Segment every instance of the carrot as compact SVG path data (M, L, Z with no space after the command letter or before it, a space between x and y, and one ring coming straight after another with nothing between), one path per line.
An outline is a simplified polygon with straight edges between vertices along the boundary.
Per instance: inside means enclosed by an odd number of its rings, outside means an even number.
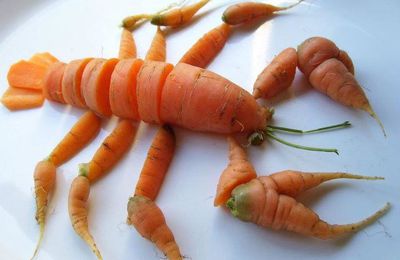
M58 62L51 65L50 66L46 75L43 82L43 92L46 99L60 103L66 103L63 96L62 89L62 81L65 69L66 68L66 64L62 62Z
M248 160L246 153L242 147L237 142L233 137L228 137L229 149L229 163L221 175L217 187L216 196L214 202L214 206L219 206L223 204L228 200L233 189L239 185L249 182L252 179L257 177L256 173L252 165Z
M43 106L44 98L42 94L42 91L38 90L9 87L3 95L1 99L1 103L10 110L18 110L29 109Z
M172 160L174 154L175 146L175 135L172 128L166 125L165 126L160 127L148 151L146 160L142 169L135 191L135 195L145 196L151 200L155 200L163 182L166 173Z
M10 86L18 88L41 90L43 87L43 80L45 76L47 71L46 67L42 66L30 61L21 60L11 66L8 72L7 77L8 82Z
M66 135L53 150L50 154L49 158L57 167L63 164L70 159L83 148L97 135L100 129L101 125L101 120L94 112L88 111L80 117L80 118Z
M232 25L236 25L252 21L252 20L263 17L264 18L272 16L276 12L284 11L293 7L297 5L304 0L300 0L294 4L290 5L286 7L278 7L273 5L257 2L247 2L236 4L230 6L225 10L223 14L222 19L225 23Z
M334 100L344 105L363 110L370 114L379 124L385 136L386 134L382 123L377 115L373 110L364 92L359 84L352 74L348 70L342 62L334 58L331 58L323 62L310 73L309 80L310 84L319 91L327 95Z
M32 56L29 60L29 61L47 68L52 64L58 62L59 60L48 52L43 52L45 53L37 53Z
M168 76L164 85L161 98L161 121L198 131L204 131L218 133L227 133L242 132L247 133L259 129L265 128L267 120L271 117L271 113L264 108L258 105L254 98L246 91L228 80L216 74L206 70L183 63L179 63Z
M137 54L136 49L136 45L133 36L131 32L124 28L123 27L120 41L119 58L119 59L123 59L136 58Z
M121 120L115 128L111 134L106 137L101 145L98 149L89 163L84 163L79 166L80 175L87 177L91 184L99 179L107 173L111 168L115 166L129 149L134 139L136 133L136 129L129 120Z
M152 24L160 26L171 26L175 27L180 26L188 22L203 6L207 4L210 0L201 0L191 5L180 8L174 9L165 13L157 14L152 17L151 22Z
M355 70L354 65L351 58L350 57L346 51L342 50L340 50L337 59L341 61L346 67L349 71L350 73L354 75L355 74Z
M102 257L91 234L90 233L88 225L88 212L87 203L90 191L90 182L87 177L81 176L77 176L73 181L70 188L68 202L68 209L71 222L73 227L75 231L90 247L98 259L102 259Z
M118 61L117 59L109 59L109 60L98 58L90 61L85 68L83 72L81 83L82 94L84 98L85 102L90 109L94 111L98 114L105 117L111 116L111 111L109 101L109 91L111 75Z
M261 97L266 99L271 98L277 95L286 89L290 87L294 79L296 70L297 62L297 54L295 48L287 48L275 57L272 61L262 72L258 77L254 85L253 92L253 96L257 99Z
M66 65L62 81L62 95L66 103L72 105L76 107L85 108L87 107L84 99L82 95L81 84L82 77L84 69L87 65L93 58L86 58L72 61Z
M211 30L207 33L194 44L182 57L179 62L186 63L195 66L203 68L207 67L212 60L214 59L224 46L229 36L230 37L231 27L225 23Z
M278 230L284 229L285 230L297 232L297 233L322 239L332 239L349 233L358 231L366 226L371 224L388 211L391 205L387 204L381 209L369 217L358 222L345 225L331 225L321 220L317 214L294 199L294 198L284 194L280 194L278 189L271 188L263 183L263 176L237 187L232 191L232 195L226 204L234 216L244 221L251 222L264 227L269 227ZM302 184L303 179L290 179L298 183L291 187L282 187L290 194L297 191L290 188L298 189ZM312 183L315 180L311 179L304 180ZM311 185L318 184L318 182Z
M40 229L40 235L34 253L32 257L33 258L37 255L39 248L43 238L48 203L52 192L53 192L55 184L56 172L56 167L52 161L48 160L44 160L39 162L36 166L34 173L35 199L36 197L36 219Z
M130 198L127 206L128 214L127 223L134 226L137 231L145 238L153 242L166 256L169 260L182 259L180 251L172 232L166 223L165 218L162 212L155 202L143 196L137 195Z
M166 60L166 45L165 36L162 30L158 27L157 26L157 30L150 47L145 58L145 60L158 61L165 62Z

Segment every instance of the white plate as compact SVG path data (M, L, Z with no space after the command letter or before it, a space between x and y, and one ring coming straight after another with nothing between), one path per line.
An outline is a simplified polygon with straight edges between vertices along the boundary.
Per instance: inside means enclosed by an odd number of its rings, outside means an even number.
M346 223L356 221L372 213L388 201L393 204L392 210L378 222L348 239L336 241L322 241L285 232L274 232L235 219L225 210L213 207L213 199L219 175L227 164L227 148L225 138L217 135L203 134L176 129L178 149L157 202L163 211L184 255L192 259L400 259L399 228L400 167L398 162L400 95L399 84L399 47L400 4L396 1L306 1L299 6L278 16L256 28L249 26L237 29L222 52L209 67L250 91L257 75L278 52L287 47L296 46L308 37L319 35L333 39L339 47L348 51L355 63L357 79L364 87L373 106L385 125L389 137L384 138L377 124L365 113L347 108L310 89L301 73L297 74L293 89L273 102L276 109L275 124L307 129L349 120L355 125L350 129L304 137L283 136L298 143L326 147L338 147L341 156L295 150L271 141L261 148L249 148L249 155L260 176L287 168L309 171L341 171L384 176L387 180L374 182L341 180L325 184L301 197L302 201L317 211L322 218L332 223ZM118 54L120 30L118 26L122 18L129 14L155 11L166 5L163 1L78 1L22 1L2 0L0 4L0 89L3 93L7 86L6 76L9 66L20 59L26 59L36 52L49 51L63 61L90 56L112 57ZM36 163L47 155L83 112L77 109L46 102L44 108L12 113L1 106L0 187L0 259L26 259L32 255L39 231L34 219L33 170ZM90 228L105 259L158 259L163 256L154 246L125 224L127 200L133 191L156 127L147 125L141 127L131 151L111 173L93 186L90 199ZM66 205L70 182L76 176L78 163L88 161L102 140L114 127L115 119L105 124L99 136L80 154L58 169L57 188L50 206L48 221L39 259L94 259L92 253L71 228ZM201 17L190 24L167 35L168 61L175 64L184 52L200 37L211 28L221 23L220 17L225 7L219 1L213 1L201 11ZM139 54L143 58L156 29L147 23L134 32Z

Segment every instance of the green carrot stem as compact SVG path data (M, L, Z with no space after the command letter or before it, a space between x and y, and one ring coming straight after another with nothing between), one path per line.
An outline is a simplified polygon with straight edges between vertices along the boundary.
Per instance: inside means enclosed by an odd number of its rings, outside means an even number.
M266 131L273 132L277 131L282 132L296 134L306 134L317 133L334 130L350 127L351 125L352 124L348 121L346 121L342 123L319 128L310 130L302 130L284 127L269 125L267 126Z

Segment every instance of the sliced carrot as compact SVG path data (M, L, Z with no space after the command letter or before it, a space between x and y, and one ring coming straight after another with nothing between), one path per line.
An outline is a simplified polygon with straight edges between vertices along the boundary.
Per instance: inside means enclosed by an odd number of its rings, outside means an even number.
M48 52L43 52L45 53L37 53L32 56L29 61L47 68L52 64L58 62L59 62L59 60Z
M160 115L160 106L162 90L166 79L169 74L173 69L173 65L164 62L150 61L144 61L143 65L137 77L137 86L136 90L138 103L138 108L139 114L141 119L146 122L151 123L161 124L162 122Z
M94 111L98 114L102 116L111 116L112 114L109 102L109 89L110 85L111 75L115 67L118 62L118 59L110 59L108 60L100 58L97 58L90 61L85 68L83 74L81 84L82 94L87 105L90 109Z
M42 89L42 83L47 71L46 67L44 67L35 63L28 61L21 60L10 67L7 77L9 85L18 88L34 89L38 90Z
M66 65L66 64L62 62L58 62L51 65L50 66L44 80L43 87L43 92L46 99L54 101L60 103L66 103L63 96L62 91L62 81Z
M84 99L81 92L81 81L84 70L86 66L93 58L88 58L82 59L72 61L66 65L66 66L62 82L62 93L65 100L68 104L78 107L85 108L87 107Z
M119 61L114 70L111 77L109 94L110 102L110 107L113 114L118 117L136 120L140 120L138 109L138 104L136 92L137 79L137 75L143 64L143 60L137 59L125 59Z
M43 105L44 99L42 91L38 90L24 89L20 88L9 87L3 95L1 99L2 104L10 110L18 110L29 109L39 107Z

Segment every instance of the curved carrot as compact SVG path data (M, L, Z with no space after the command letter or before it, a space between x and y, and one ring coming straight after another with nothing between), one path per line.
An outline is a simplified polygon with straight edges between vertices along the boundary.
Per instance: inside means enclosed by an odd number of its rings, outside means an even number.
M194 44L182 57L179 62L184 63L203 68L207 67L208 65L223 48L229 36L231 31L231 27L224 23L223 24L211 30L207 33Z
M151 200L155 200L163 182L166 173L172 160L174 154L175 146L175 136L172 128L166 125L162 126L164 127L160 127L148 151L145 163L144 163L135 191L135 195L145 196Z
M123 59L136 58L137 55L136 46L133 36L131 32L124 28L122 30L120 42L119 55L118 54L119 59Z
M155 34L149 49L146 55L145 60L158 61L165 62L166 58L166 44L164 32L159 28L161 27L157 27L157 29L156 34Z
M46 98L46 99L60 103L66 103L63 96L62 89L62 81L64 73L66 66L66 64L62 62L57 62L49 66L46 76L44 79L43 84L43 93Z
M73 181L70 188L68 200L68 209L71 223L75 231L89 246L98 259L102 259L102 257L91 234L90 233L88 225L88 213L87 202L89 197L90 189L90 183L87 177L81 176L77 176Z
M262 72L258 77L254 85L253 91L253 95L256 99L262 97L267 99L273 97L277 95L286 89L290 87L294 79L297 65L297 54L295 48L287 48L277 55L272 61Z
M163 214L159 207L155 203L155 202L143 196L136 195L130 198L127 206L128 214L127 223L134 226L137 231L145 238L153 242L166 256L169 260L177 260L182 258L179 248L171 231L167 225Z
M257 2L247 2L236 4L230 6L225 10L223 14L222 19L225 23L232 25L236 25L248 22L258 18L264 17L268 17L272 15L277 12L289 9L297 5L304 0L301 0L296 3L285 7L278 7L273 5Z
M42 66L30 61L21 60L11 66L8 72L7 77L8 82L10 86L18 88L41 90L43 87L43 81L46 75L47 69L46 67Z
M233 189L239 185L249 182L252 179L257 177L256 173L252 165L248 160L246 153L233 137L228 137L229 149L229 163L227 167L221 175L218 183L217 188L216 196L214 202L214 206L219 206L225 203L229 198Z
M42 91L38 90L9 87L6 91L1 98L1 103L8 109L13 111L16 110L21 110L35 108L40 107L44 104L44 99Z

